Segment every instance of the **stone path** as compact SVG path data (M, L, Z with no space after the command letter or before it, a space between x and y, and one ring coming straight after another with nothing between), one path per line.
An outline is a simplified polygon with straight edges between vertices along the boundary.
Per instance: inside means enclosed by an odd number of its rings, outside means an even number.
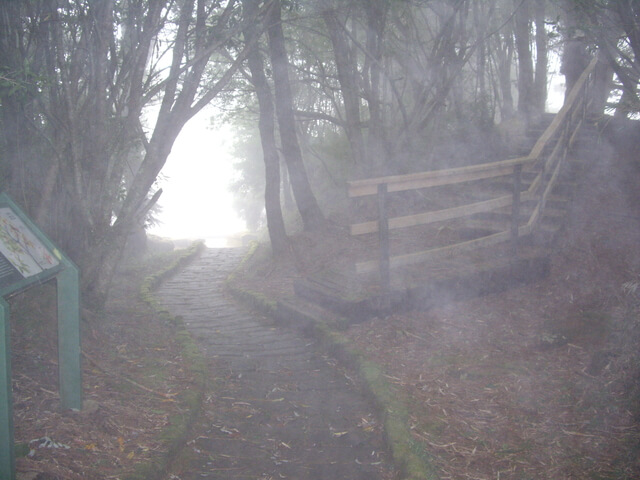
M198 258L160 288L158 296L174 315L179 315L197 340L210 364L210 386L203 416L186 450L167 477L171 479L330 479L369 480L394 478L384 452L381 428L372 414L373 408L361 394L353 379L317 348L313 340L279 327L234 302L224 291L223 282L245 253L244 249L206 249Z

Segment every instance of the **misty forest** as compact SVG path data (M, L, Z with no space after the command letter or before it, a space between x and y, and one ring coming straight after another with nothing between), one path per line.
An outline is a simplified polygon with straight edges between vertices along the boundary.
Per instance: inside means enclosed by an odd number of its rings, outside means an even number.
M84 407L66 412L58 402L56 283L50 281L7 298L11 308L8 410L16 445L0 456L0 477L9 462L12 479L443 479L628 479L640 477L640 66L640 4L634 0L13 0L0 2L0 192L6 193L79 268ZM232 161L234 209L248 226L239 247L214 249L191 239L164 239L147 232L163 218L162 171L185 125L206 111L212 128L233 131L231 159L210 154L210 166ZM215 223L221 207L213 202L185 215L202 224Z

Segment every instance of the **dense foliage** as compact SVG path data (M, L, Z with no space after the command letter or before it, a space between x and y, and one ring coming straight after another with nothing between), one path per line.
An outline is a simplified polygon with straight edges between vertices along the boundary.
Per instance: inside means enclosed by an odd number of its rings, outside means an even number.
M3 2L0 6L0 116L2 124L2 189L10 192L72 257L82 268L86 300L98 303L102 302L128 236L143 227L146 216L158 197L154 183L182 126L220 91L240 65L241 59L218 67L211 59L235 33L233 23L234 3L184 1L108 0L98 2L87 0L38 0L27 2Z
M227 113L227 119L245 128L247 143L241 178L236 185L244 198L266 198L243 208L257 225L264 205L274 252L286 251L287 241L280 197L293 200L305 229L321 228L325 213L344 196L344 179L446 166L460 161L445 145L476 137L482 147L465 152L464 162L483 162L500 146L499 125L523 125L544 111L553 59L562 58L562 70L569 86L591 55L601 51L600 83L594 94L596 114L608 108L623 117L638 111L640 14L637 2L597 0L225 0L37 0L0 3L0 187L13 195L82 268L86 299L101 304L128 237L142 229L160 193L154 184L183 125L206 105L216 101Z

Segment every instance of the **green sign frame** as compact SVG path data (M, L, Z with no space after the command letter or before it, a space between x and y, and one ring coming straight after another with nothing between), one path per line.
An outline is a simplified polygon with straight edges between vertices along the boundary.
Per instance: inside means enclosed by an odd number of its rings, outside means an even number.
M70 259L62 252L12 200L6 193L0 193L0 446L0 479L16 480L13 426L13 410L11 380L10 321L10 308L4 297L14 294L55 278L57 283L58 357L60 403L64 409L82 409L82 376L81 367L79 271Z

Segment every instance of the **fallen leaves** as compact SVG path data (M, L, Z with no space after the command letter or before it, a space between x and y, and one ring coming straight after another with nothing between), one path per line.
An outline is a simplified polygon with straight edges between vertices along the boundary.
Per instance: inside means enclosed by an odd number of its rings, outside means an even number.
M28 445L29 449L15 460L18 472L39 472L67 480L118 478L138 465L153 458L165 447L158 433L166 427L170 416L178 413L177 393L187 389L191 380L182 363L176 361L179 352L173 336L173 327L149 312L137 297L138 290L134 278L128 277L117 285L113 298L122 305L112 305L84 332L90 332L83 336L83 368L84 406L82 412L62 411L59 406L56 341L57 324L55 304L42 306L35 304L55 299L55 288L38 292L38 298L29 298L30 292L12 300L12 341L14 378L13 387L16 442ZM38 318L38 325L35 329L25 318ZM26 313L37 307L37 314ZM127 359L137 359L134 364ZM39 439L30 444L29 439Z

